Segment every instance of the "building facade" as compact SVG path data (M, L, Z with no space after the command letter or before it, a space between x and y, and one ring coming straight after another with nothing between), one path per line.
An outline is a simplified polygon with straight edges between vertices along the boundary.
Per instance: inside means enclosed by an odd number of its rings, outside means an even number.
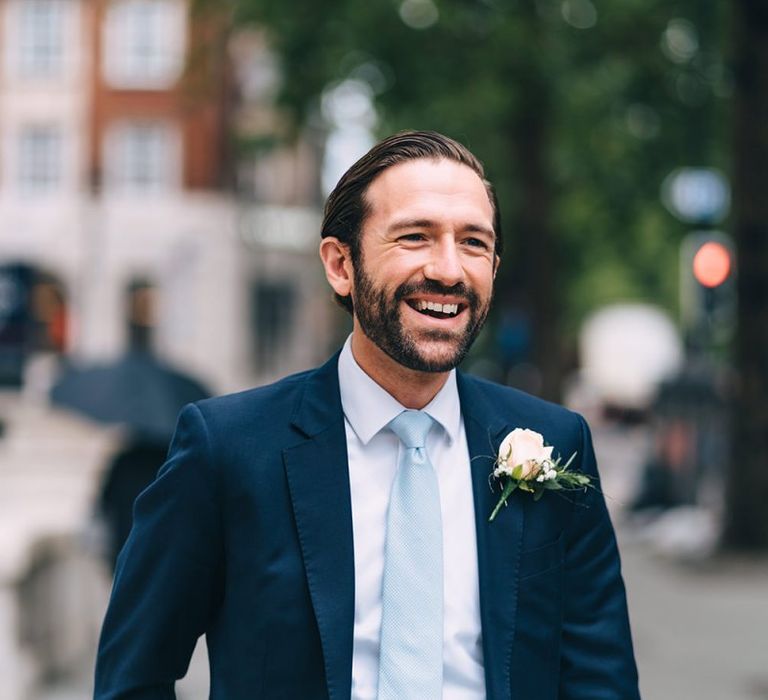
M53 679L80 689L70 696L87 698L96 636L110 582L97 557L82 548L106 463L121 438L51 407L46 396L64 360L84 364L114 360L129 348L128 292L139 284L153 286L154 307L142 311L154 352L219 393L242 389L312 365L325 358L337 337L337 316L316 255L320 223L318 150L307 139L294 148L265 148L280 132L281 120L273 105L275 68L258 33L231 39L219 16L194 14L187 0L1 0L0 5L0 678L0 700L47 699L46 683ZM242 156L234 143L250 141L261 145Z
M229 41L227 29L215 12L197 15L187 0L5 0L0 6L2 46L0 77L0 271L0 356L6 348L6 384L18 384L18 354L7 361L8 347L20 344L9 319L22 287L41 281L57 290L59 307L40 310L29 297L25 309L41 323L64 325L55 344L37 336L24 340L24 354L52 347L82 361L111 359L126 349L125 293L134 278L148 279L157 286L155 351L224 392L311 365L326 353L332 333L329 306L316 261L318 160L307 144L242 159L237 167L233 133L277 134L281 124L272 105L264 49L257 41Z

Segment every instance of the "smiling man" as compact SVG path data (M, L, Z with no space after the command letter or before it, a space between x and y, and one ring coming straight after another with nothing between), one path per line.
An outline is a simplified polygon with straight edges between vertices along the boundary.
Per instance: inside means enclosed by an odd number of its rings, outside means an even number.
M501 246L498 208L479 161L461 144L434 132L403 132L380 142L344 175L326 204L320 255L335 296L353 316L353 332L341 351L322 367L261 388L188 406L182 413L166 464L135 505L134 529L120 558L100 645L96 676L96 698L173 698L174 681L184 675L197 637L207 635L212 698L367 699L632 700L639 697L624 592L613 531L598 487L563 495L553 490L537 501L521 490L512 494L491 523L488 519L500 495L488 486L502 440L518 427L537 432L564 459L576 452L573 468L597 479L589 431L580 416L511 389L474 379L455 371L481 328L489 310Z

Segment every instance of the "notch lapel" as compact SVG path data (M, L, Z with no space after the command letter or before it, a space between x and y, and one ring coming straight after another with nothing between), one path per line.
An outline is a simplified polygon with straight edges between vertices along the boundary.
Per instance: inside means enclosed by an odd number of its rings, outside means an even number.
M353 537L346 437L338 383L337 354L325 365L308 376L304 393L291 422L305 437L304 441L283 450L283 457L306 574L322 647L328 693L331 700L345 700L350 698L354 615L354 570Z
M471 463L476 529L483 649L487 698L491 700L511 700L511 663L518 595L518 570L523 527L523 510L519 499L510 499L491 524L488 519L498 499L499 493L490 489L489 478L500 442L508 430L508 425L499 419L483 392L479 382L458 372L457 379Z

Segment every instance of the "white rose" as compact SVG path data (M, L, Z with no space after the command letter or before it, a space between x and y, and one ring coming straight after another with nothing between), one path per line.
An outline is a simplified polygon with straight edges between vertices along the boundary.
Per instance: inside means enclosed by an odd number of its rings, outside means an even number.
M543 436L539 433L529 429L523 429L517 428L507 435L500 444L497 472L511 475L513 470L520 465L522 469L520 478L527 480L536 478L539 474L543 462L551 460L553 446L544 446Z

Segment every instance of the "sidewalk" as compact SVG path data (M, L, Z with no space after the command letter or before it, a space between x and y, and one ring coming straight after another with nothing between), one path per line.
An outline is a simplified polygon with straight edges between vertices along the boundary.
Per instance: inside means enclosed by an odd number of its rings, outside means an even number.
M645 457L648 438L644 428L627 430L605 427L594 429L595 447L603 478L603 487L616 524L622 558L643 700L768 700L768 556L761 560L717 557L689 561L662 555L657 530L643 529L622 517L625 504L630 501Z
M687 564L659 558L647 545L631 539L631 533L620 530L619 536L643 700L749 700L768 699L768 559L759 563L744 560L718 558L695 564Z

